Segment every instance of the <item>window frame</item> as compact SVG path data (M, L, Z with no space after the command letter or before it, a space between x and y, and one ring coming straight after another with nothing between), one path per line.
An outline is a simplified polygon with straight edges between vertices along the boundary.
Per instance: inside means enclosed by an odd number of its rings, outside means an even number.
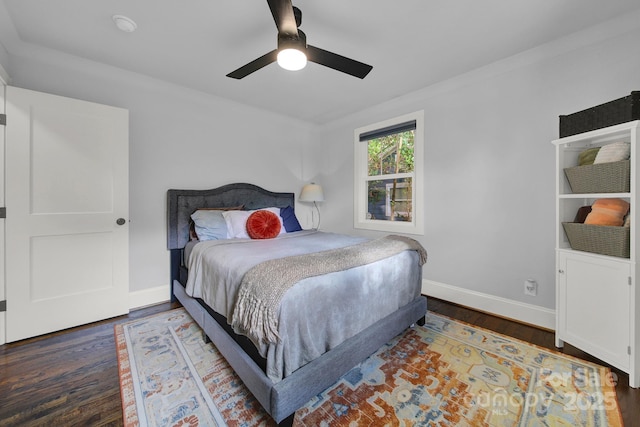
M424 161L424 110L414 112L355 129L354 134L354 228L379 231L424 235L424 203L423 199ZM396 175L409 175L412 179L412 200L413 208L412 221L399 221L367 219L368 208L367 189L367 182L373 179L378 180L386 176L382 175L370 177L368 173L368 159L367 140L360 141L361 135L371 133L415 121L414 140L414 173Z

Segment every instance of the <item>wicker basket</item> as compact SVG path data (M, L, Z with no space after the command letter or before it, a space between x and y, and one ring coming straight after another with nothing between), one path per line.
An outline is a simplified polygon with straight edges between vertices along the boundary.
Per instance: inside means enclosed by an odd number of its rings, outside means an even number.
M578 223L564 222L562 223L572 249L617 257L630 258L630 228L621 226L612 226L590 225Z
M566 168L565 167L564 171L573 193L626 193L630 191L630 160L623 160L623 161L604 163Z
M561 138L564 137L589 131L627 122L640 119L640 91L633 91L630 95L590 108L572 114L559 116L559 134Z

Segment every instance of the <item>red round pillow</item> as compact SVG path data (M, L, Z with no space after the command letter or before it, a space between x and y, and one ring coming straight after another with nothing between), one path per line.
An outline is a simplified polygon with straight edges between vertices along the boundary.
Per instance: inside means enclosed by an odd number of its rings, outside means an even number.
M272 212L264 210L259 210L253 213L247 218L246 225L247 234L253 239L267 239L274 238L279 235L281 228L281 224L280 220L276 214Z

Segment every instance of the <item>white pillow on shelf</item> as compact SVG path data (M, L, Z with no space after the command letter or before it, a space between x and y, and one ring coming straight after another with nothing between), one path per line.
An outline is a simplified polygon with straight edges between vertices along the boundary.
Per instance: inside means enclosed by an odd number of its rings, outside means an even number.
M630 159L630 142L617 142L602 146L598 152L594 161L594 164L602 163L615 162Z

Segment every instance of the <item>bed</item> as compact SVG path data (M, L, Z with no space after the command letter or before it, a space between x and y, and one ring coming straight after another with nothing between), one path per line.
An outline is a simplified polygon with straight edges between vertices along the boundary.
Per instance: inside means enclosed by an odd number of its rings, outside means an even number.
M291 425L296 410L305 405L310 399L330 386L353 367L412 324L423 322L426 311L426 298L420 294L423 260L419 251L406 250L394 255L393 263L383 260L341 271L305 278L289 287L282 299L276 325L277 343L247 334L239 334L234 312L227 312L209 296L193 290L194 277L201 275L194 265L199 253L212 253L211 259L219 258L222 250L243 250L242 246L263 245L259 253L279 251L278 247L295 248L322 245L329 233L305 230L279 235L274 239L251 242L241 238L236 241L193 243L191 216L195 211L214 208L252 211L269 208L292 210L295 205L295 194L272 192L252 184L236 183L209 190L167 190L168 246L171 264L172 298L180 302L219 350L267 412L281 425ZM364 274L395 283L384 290L384 298L377 297L372 289L342 288ZM324 340L326 334L331 334L331 345L311 351L288 351L309 335ZM334 252L372 243L355 237L342 236L343 241ZM363 304L359 310L348 309L336 315L335 308L353 298ZM308 296L309 289L323 290L323 296L338 293L339 297ZM398 306L379 308L380 300L388 300ZM302 254L273 260L279 262L298 257L315 256ZM300 312L308 312L311 307L315 313L302 319ZM324 312L332 312L331 319L319 319ZM396 288L398 296L390 296L389 290ZM257 267L270 262L262 262L258 256ZM191 259L191 277L187 268ZM365 316L361 313L379 313ZM205 286L210 278L204 277ZM384 266L394 264L394 269ZM292 352L296 358L287 357ZM187 258L185 251L192 253Z

